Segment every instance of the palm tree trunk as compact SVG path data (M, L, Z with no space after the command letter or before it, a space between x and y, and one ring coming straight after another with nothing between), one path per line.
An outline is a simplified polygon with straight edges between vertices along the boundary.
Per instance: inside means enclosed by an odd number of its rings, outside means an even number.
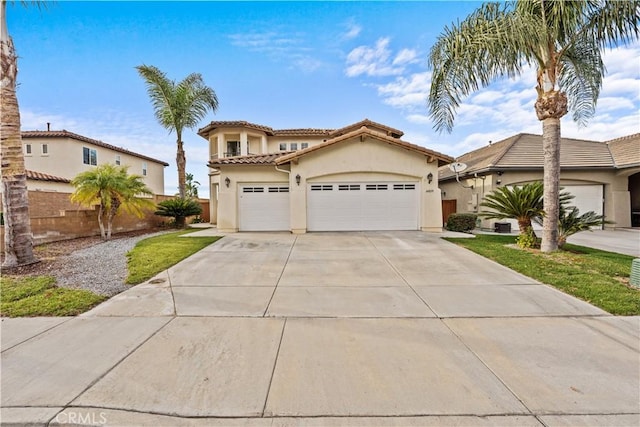
M186 190L186 159L185 152L183 146L183 142L181 139L181 132L177 131L177 152L176 159L178 175L179 186L178 186L180 198L185 198Z
M541 252L551 252L558 249L559 195L560 159L560 118L548 118L543 121L543 141L544 173L543 178L544 188L543 199L545 214L543 221L543 230L541 248Z
M104 209L102 204L100 204L98 215L98 221L101 234L101 238L106 241L106 236L103 218L104 213Z
M3 266L12 267L30 264L38 261L33 254L33 241L30 224L27 184L20 127L20 113L15 89L17 73L17 58L13 43L6 30L6 2L2 0L0 10L0 24L2 32L0 36L0 94L1 100L0 115L1 119L0 130L1 155L2 193L3 212L5 224L5 258Z
M563 92L553 90L555 85L549 81L549 73L545 72L539 77L538 98L535 104L535 108L538 119L542 121L543 129L543 158L544 162L543 185L543 200L545 215L543 219L543 230L541 246L541 252L551 252L558 249L559 194L560 168L560 120L568 111L567 95Z

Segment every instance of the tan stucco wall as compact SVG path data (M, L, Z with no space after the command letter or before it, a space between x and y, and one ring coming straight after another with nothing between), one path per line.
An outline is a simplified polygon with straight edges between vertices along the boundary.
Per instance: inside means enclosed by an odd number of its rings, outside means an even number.
M291 173L280 172L273 166L248 166L236 165L222 166L220 175L211 177L211 185L219 184L217 207L217 222L219 231L233 232L238 230L238 189L241 184L260 183L282 183L289 182L291 231L295 233L305 233L307 228L307 184L315 182L366 182L399 181L418 182L420 194L420 229L426 231L442 231L442 210L440 192L437 186L437 162L428 163L426 156L367 137L362 143L359 139L344 141L308 154L280 169L290 168ZM300 186L296 184L294 177L299 174L301 178ZM432 183L428 183L427 176L431 172L434 177ZM228 189L224 181L228 176L231 181ZM212 209L216 202L212 201Z
M69 183L54 182L46 181L33 180L27 179L27 189L30 191L46 191L50 192L71 193L74 191L74 187Z
M631 223L628 184L628 175L624 175L612 170L566 170L561 172L560 185L591 185L600 184L604 185L604 213L607 219L616 223L605 227L610 228L629 227ZM486 176L483 188L481 179L473 179L473 177L464 177L459 180L466 186L474 185L473 189L463 188L455 179L440 183L440 187L444 193L443 200L457 199L457 212L462 213L477 213L483 209L479 205L485 195L497 188L497 180L501 181L500 186L521 184L538 180L542 180L542 171L504 171L501 177L495 173ZM482 219L481 228L492 228L496 220L490 220ZM473 203L477 197L478 206Z
M146 185L151 189L154 194L164 194L164 165L103 147L97 146L87 142L79 141L69 138L23 138L23 146L30 143L32 147L32 154L24 156L26 169L65 178L72 179L79 173L89 170L94 166L83 164L83 146L97 151L97 164L115 163L116 155L120 155L121 165L128 165L130 174L142 175L143 162L147 164L147 176L143 177ZM48 155L41 155L41 144L48 144Z

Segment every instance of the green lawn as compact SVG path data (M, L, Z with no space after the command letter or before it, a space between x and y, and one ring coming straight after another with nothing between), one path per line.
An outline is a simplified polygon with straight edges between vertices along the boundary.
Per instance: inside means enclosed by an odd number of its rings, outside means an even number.
M563 250L547 254L531 250L524 250L506 245L515 245L515 236L478 235L474 238L447 238L447 240L469 249L516 271L590 303L614 315L640 315L640 290L629 285L630 270L633 257L570 244L565 245Z
M0 279L1 302L0 307L0 315L10 317L57 316L73 316L85 312L106 299L107 298L85 290L78 290L55 287L55 278L47 276L25 277L5 276Z
M145 281L216 241L221 237L179 237L185 234L196 231L198 229L191 229L148 238L141 241L127 254L127 262L129 274L125 283L132 284L137 284Z

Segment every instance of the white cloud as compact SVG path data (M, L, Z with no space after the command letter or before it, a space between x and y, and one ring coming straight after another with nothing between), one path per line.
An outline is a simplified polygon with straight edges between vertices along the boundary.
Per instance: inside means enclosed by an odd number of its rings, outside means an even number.
M394 65L401 65L416 62L417 52L412 49L407 49L403 49L397 54L392 63Z
M255 32L232 34L228 36L232 45L247 49L252 52L263 54L276 61L289 61L291 65L304 72L312 72L323 66L323 62L313 56L313 49L309 47L306 42L306 37L304 33L283 34L273 31Z
M361 33L362 29L362 27L355 23L351 22L347 24L347 29L345 33L343 34L342 38L347 40L355 38Z
M384 76L389 76L401 74L405 69L402 64L394 64L390 61L391 53L389 46L390 38L379 38L374 47L364 46L360 46L353 49L347 56L346 62L347 66L345 73L348 77L356 77L360 75L375 76L379 77Z
M413 73L408 77L397 77L393 82L386 84L377 86L378 94L383 97L384 103L393 107L410 110L425 108L430 86L431 72Z

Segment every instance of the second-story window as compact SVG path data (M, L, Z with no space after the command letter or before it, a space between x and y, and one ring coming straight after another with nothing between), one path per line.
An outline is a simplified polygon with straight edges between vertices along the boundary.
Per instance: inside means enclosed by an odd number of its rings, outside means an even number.
M24 151L25 155L31 155L32 153L32 148L31 144L25 144L24 147Z
M290 148L293 152L294 151L298 149L298 143L292 143L290 144Z
M142 164L142 174L143 176L147 176L147 164L148 163L144 162Z
M286 143L280 143L279 146L279 150L282 151L286 151L287 147L286 149Z
M238 141L227 141L227 151L226 156L228 157L239 156L240 154L240 142Z
M121 157L120 155L116 155L115 158L115 164L117 165L121 165Z
M306 143L301 143L301 149L305 149L308 148L308 143L304 142Z
M89 165L97 165L97 152L95 149L91 149L87 147L83 147L83 163Z
M41 147L41 154L44 155L48 155L48 144L42 144Z

